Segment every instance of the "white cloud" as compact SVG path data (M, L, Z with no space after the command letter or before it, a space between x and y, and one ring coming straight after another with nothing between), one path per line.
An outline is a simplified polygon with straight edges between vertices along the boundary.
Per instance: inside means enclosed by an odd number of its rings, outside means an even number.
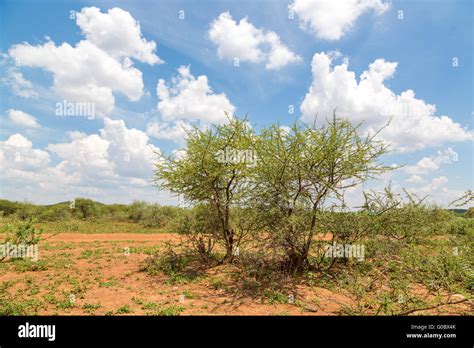
M448 187L449 179L445 176L434 177L430 182L422 186L418 187L407 188L406 190L411 193L415 193L419 197L427 197L425 203L433 203L442 205L447 206L453 201L464 195L462 190L451 189Z
M409 174L415 174L420 175L430 173L440 168L441 164L449 164L455 162L458 158L458 154L450 147L444 151L438 151L435 156L425 157L423 158L414 165L408 166L402 169Z
M219 15L219 17L212 22L208 34L210 39L217 47L217 52L220 59L238 59L243 62L247 61L254 63L265 62L265 66L267 70L279 69L291 63L296 63L301 61L302 59L294 53L285 45L281 41L278 35L274 32L255 27L245 16L238 24L227 11Z
M43 45L32 46L28 44L15 45L9 50L9 54L14 58L20 59L22 65L26 66L43 68L53 73L54 77L53 89L59 96L73 102L93 102L99 115L106 115L113 112L115 101L112 91L121 92L133 101L139 100L143 93L142 72L132 67L130 61L121 63L88 41L82 40L74 48L66 42L57 47L54 42L49 41Z
M83 132L77 131L68 131L67 134L71 140L76 140L81 139L87 137L87 134Z
M157 120L155 120L148 123L146 133L151 136L157 139L170 140L176 143L184 144L188 135L186 131L191 129L192 125L187 122L179 120L173 123L163 123Z
M99 8L94 7L83 8L76 16L76 23L81 29L83 34L89 41L115 58L131 57L149 64L164 63L154 52L156 48L156 43L142 38L142 32L139 24L128 12L116 7L108 10L107 13L101 13Z
M71 175L80 175L89 178L114 177L114 164L109 161L109 153L108 155L109 142L96 134L93 134L82 138L75 138L71 143L48 144L48 150L58 155L63 161L57 166L65 173Z
M95 103L95 109L99 116L106 116L113 111L115 103L113 92L118 92L123 94L133 101L139 100L143 94L142 72L133 67L131 57L151 64L162 62L154 53L155 43L142 39L140 29L138 25L128 12L115 8L103 15L97 8L84 8L77 16L77 22L88 39L78 42L75 46L65 43L58 46L48 38L45 44L33 46L27 43L13 45L8 52L11 57L19 61L21 66L36 67L42 68L52 73L54 78L53 89L58 96L72 102L90 102Z
M372 10L377 15L381 15L389 9L391 3L380 0L334 0L330 1L324 0L313 1L303 0L295 0L289 7L299 18L299 22L300 28L314 34L316 37L327 40L339 40L349 31L353 28L356 21L363 14Z
M0 142L0 164L3 172L9 169L18 170L35 171L39 169L47 167L50 161L49 153L38 149L32 149L32 143L26 138L20 134L14 134L5 141Z
M80 196L86 196L105 202L129 202L139 197L150 200L155 200L159 197L163 197L164 201L173 202L165 193L159 193L149 183L153 173L153 163L159 157L154 153L160 150L149 142L149 137L140 130L127 128L123 121L104 118L104 126L98 134L85 134L77 131L69 132L70 142L47 145L47 149L59 158L59 163L52 165L48 152L33 148L31 141L19 134L15 134L5 141L0 143L1 195L10 199L21 199L26 198L41 202L56 202Z
M183 149L176 149L172 151L172 157L175 159L180 160L186 158L187 154L187 151L184 147Z
M104 128L100 130L99 134L85 135L79 132L70 133L71 143L51 144L47 148L56 154L63 160L60 164L61 169L67 173L80 173L90 178L99 177L117 178L120 177L129 177L148 178L151 174L151 164L156 156L153 152L159 152L159 149L149 143L149 137L142 131L135 129L128 129L123 120L112 120L106 117L104 120Z
M171 84L167 85L163 79L159 80L157 86L157 93L159 100L157 107L164 121L184 120L191 121L199 121L203 123L222 123L227 121L226 112L231 116L234 114L235 108L224 93L218 94L214 93L208 83L207 75L202 75L195 78L191 73L189 67L181 66L178 70L179 75L171 79Z
M13 94L25 98L31 98L36 99L38 98L38 94L33 88L32 84L29 80L25 79L22 73L13 68L9 68L5 76L2 80L4 84L9 86L12 90Z
M107 118L104 120L105 126L100 132L101 138L109 142L108 152L110 160L114 163L117 174L121 176L137 177L149 179L152 168L151 164L157 157L160 151L157 147L149 143L149 138L146 133L137 129L128 129L123 120L112 120Z
M364 131L371 132L383 126L391 119L390 125L383 130L380 135L396 149L400 151L411 151L439 145L445 142L456 142L472 140L474 136L472 131L464 129L447 116L436 116L436 107L416 98L413 90L407 90L398 95L384 85L386 79L393 77L398 64L394 62L388 62L383 59L378 59L369 65L369 69L363 72L358 82L354 72L348 70L347 62L332 67L333 54L317 53L312 58L312 68L313 82L300 107L303 122L311 122L317 114L320 121L331 116L334 110L341 116L348 118L355 123L363 122Z
M29 114L20 110L13 109L9 109L7 113L8 113L9 119L13 122L19 125L29 128L39 128L40 126L37 121L36 118Z
M431 186L435 189L447 184L449 180L445 176L441 176L439 177L433 178L431 182Z
M420 183L424 181L424 180L421 176L417 175L413 175L405 181L407 181L409 183Z

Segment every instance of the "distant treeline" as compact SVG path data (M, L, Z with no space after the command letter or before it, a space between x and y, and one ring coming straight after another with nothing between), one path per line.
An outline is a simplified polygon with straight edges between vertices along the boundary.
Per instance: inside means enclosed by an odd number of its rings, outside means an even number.
M105 204L85 198L77 198L73 200L50 205L39 205L27 202L16 202L3 199L0 199L0 216L14 218L21 220L25 220L33 218L39 221L62 221L72 219L103 220L128 221L140 223L148 227L162 227L168 224L172 220L177 220L183 213L187 209L173 206L164 206L154 203L149 203L141 201L136 201L131 204Z
M72 219L91 220L104 220L127 221L141 224L146 227L171 227L176 228L182 223L183 218L198 214L203 207L187 208L136 201L130 204L106 204L85 198L77 198L71 201L62 202L50 205L40 205L27 202L12 201L4 199L0 199L0 217L6 217L21 220L26 220L32 218L40 222L53 221L63 221ZM460 217L470 218L474 217L474 208L467 209L445 209Z

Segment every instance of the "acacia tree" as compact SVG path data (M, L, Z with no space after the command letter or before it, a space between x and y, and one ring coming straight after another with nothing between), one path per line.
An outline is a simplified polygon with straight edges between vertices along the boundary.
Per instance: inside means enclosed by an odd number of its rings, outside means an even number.
M98 207L97 209L97 205L93 200L85 198L76 198L74 201L74 210L78 211L83 219L87 219L91 217L93 214L97 213Z
M343 191L389 169L376 161L388 151L387 145L375 138L378 133L362 137L358 131L359 126L353 126L350 121L334 117L321 127L294 124L289 132L276 124L263 130L254 144L258 158L255 175L256 186L252 192L259 202L257 209L266 217L270 240L274 247L283 250L290 269L299 269L308 264L308 257L317 226L318 214L328 198L338 198Z
M224 245L226 252L224 259L231 259L236 241L236 234L232 226L232 207L242 203L242 199L248 195L249 185L249 178L253 162L245 156L251 148L250 143L253 137L253 130L245 119L229 118L229 122L222 125L216 125L206 130L202 130L196 127L187 132L187 145L185 149L185 154L182 158L162 157L156 165L154 181L158 187L180 195L187 201L193 204L204 204L210 207L216 215L219 222L219 231L212 231L217 241Z

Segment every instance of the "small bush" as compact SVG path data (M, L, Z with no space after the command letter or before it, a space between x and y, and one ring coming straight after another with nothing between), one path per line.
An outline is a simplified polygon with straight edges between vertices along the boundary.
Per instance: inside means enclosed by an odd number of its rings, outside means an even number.
M474 219L458 217L454 217L450 222L449 220L447 232L451 234L464 235L474 235Z
M3 229L6 234L5 242L18 245L19 244L32 245L37 244L40 240L42 232L43 230L35 227L36 219L30 218L24 221L15 221L11 223L4 225Z
M186 309L182 306L178 306L172 305L161 309L157 311L156 315L161 316L178 316Z
M44 209L43 209L39 215L39 219L42 221L64 221L68 220L72 217L71 210L68 206L51 206L53 207L48 207Z

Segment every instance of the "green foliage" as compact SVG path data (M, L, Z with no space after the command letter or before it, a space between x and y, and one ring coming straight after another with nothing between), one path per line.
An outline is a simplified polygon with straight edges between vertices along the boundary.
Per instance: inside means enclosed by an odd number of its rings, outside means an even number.
M404 262L404 266L411 274L415 281L423 284L432 291L436 291L442 289L452 292L472 292L474 289L474 264L472 259L467 256L471 251L469 249L461 248L454 254L452 248L446 249L442 249L435 254L426 255L427 251L417 246L411 246L411 247L403 249L402 256Z
M17 210L19 206L19 203L10 201L8 200L0 199L0 211L2 216L10 216L14 214Z
M364 193L366 201L363 209L375 218L373 224L378 230L373 233L400 240L404 240L410 242L438 234L442 234L446 232L447 225L454 215L452 213L434 206L430 206L424 203L425 198L421 199L415 195L404 190L404 195L393 193L390 186L382 192L377 192Z
M47 270L47 266L45 261L44 260L32 261L31 259L27 258L21 258L13 260L14 271L22 273L23 272L31 272L42 271Z
M156 315L161 316L179 316L185 309L185 307L181 306L170 305L170 306L162 308L156 312Z
M135 201L129 206L128 211L128 215L129 219L135 222L138 222L144 219L145 217L147 206L146 202L139 201Z
M39 220L44 221L66 221L72 218L71 210L68 205L69 204L57 204L59 205L49 206L45 207L45 208L40 210L39 216Z
M85 198L76 198L72 204L71 203L71 207L75 215L83 219L87 219L97 214L98 210L97 204L93 200Z
M43 308L44 304L40 300L34 299L29 299L25 301L20 301L13 296L10 295L5 292L0 292L0 316L19 316L36 314L39 309Z
M22 244L29 245L33 245L38 243L41 237L42 229L35 227L36 219L30 218L24 221L14 221L10 223L5 224L2 228L6 234L5 241L6 242L17 245Z
M184 284L194 280L198 279L201 274L199 267L195 267L197 264L197 260L194 254L184 252L180 253L175 252L171 246L168 246L164 252L159 255L149 256L145 261L143 269L145 271L152 275L163 273L169 277L167 284Z
M353 187L367 179L390 169L377 163L380 156L387 152L386 145L376 140L374 135L363 138L358 134L358 128L353 126L350 121L337 118L334 114L334 118L321 126L301 126L295 123L289 132L276 125L262 130L255 144L258 156L255 179L256 183L253 193L258 204L256 208L267 220L267 230L271 231L272 247L284 250L290 268L300 268L307 265L309 253L316 229L317 217L323 206L324 202L330 198L339 199L344 190Z
M469 235L472 239L474 236L474 219L470 218L465 218L454 216L447 224L447 230L449 234Z
M247 154L252 148L253 131L245 119L229 118L229 123L202 130L197 127L188 132L187 139L186 155L182 158L162 157L156 165L155 182L158 187L180 195L186 200L195 204L208 204L214 211L220 222L218 232L215 236L217 241L225 247L226 253L225 258L231 259L234 246L238 241L231 226L233 206L245 204L242 200L246 198L251 189L248 178L252 174L253 163L250 158L241 158L235 154Z
M165 227L170 228L172 232L176 230L178 226L180 217L183 213L183 209L181 208L169 206L162 206L158 204L147 203L142 201L134 201L128 208L128 218L133 221L141 224L146 227L165 228Z
M284 304L288 302L288 297L284 294L276 290L272 289L265 289L263 294L265 298L267 298L270 304L274 304L277 303Z
M146 259L145 270L151 274L155 274L159 271L161 271L168 275L174 274L178 272L182 272L189 263L190 259L184 255L176 253L170 246L160 256L156 256Z
M125 305L120 307L116 310L116 314L127 314L132 312L132 311L129 306L130 305Z
M468 218L474 218L474 207L469 207L465 214L465 216Z
M39 207L33 204L26 202L20 202L22 203L17 203L17 208L15 214L17 219L19 219L23 221L35 218L38 216L39 212Z
M144 226L149 227L165 227L167 224L176 219L179 213L179 208L168 206L161 206L157 204L148 204L146 207L145 214L143 218L143 222Z
M117 221L117 220L122 221L126 221L128 218L128 210L129 206L124 204L111 204L109 205L98 205L98 211L97 215L98 215L100 219L112 220Z

